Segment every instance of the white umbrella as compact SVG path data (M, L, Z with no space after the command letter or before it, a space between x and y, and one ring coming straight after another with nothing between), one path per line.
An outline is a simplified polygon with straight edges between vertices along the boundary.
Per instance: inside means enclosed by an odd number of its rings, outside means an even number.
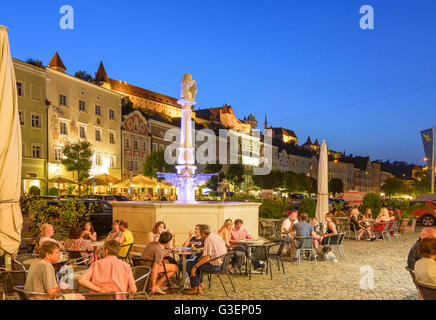
M319 158L318 171L318 181L317 179L318 187L317 201L316 212L316 216L319 222L325 226L325 218L325 214L329 211L328 196L328 156L326 143L324 140L321 147ZM323 232L325 231L325 227L324 228Z
M8 29L0 25L0 127L2 131L0 138L0 255L17 253L21 240L21 232L23 220L19 204L21 180L22 150L22 144L18 110L18 106L15 73L10 52L8 36Z

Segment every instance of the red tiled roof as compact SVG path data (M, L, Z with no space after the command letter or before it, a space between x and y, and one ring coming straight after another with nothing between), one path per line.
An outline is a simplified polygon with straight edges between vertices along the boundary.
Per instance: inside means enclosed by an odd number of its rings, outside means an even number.
M132 95L162 103L176 107L181 108L181 106L177 103L177 99L145 89L117 80L109 78L110 85L112 90L118 91L127 94Z
M48 65L48 67L55 68L60 68L66 70L66 68L61 59L57 51L55 54Z

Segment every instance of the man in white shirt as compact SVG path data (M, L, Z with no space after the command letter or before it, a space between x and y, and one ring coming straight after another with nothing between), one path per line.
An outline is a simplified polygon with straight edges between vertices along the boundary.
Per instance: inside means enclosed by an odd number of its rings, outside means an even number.
M298 211L294 209L289 212L289 217L283 221L281 229L281 232L283 236L283 238L289 238L293 239L295 236L295 232L292 231L292 228L295 224L299 223L297 216ZM292 251L291 247L290 246L287 250L288 253L291 257Z

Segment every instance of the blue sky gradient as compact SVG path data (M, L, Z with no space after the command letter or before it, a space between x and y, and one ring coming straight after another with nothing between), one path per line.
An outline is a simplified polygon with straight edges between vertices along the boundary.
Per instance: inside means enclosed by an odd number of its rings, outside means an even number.
M40 58L46 65L57 50L71 75L78 70L85 70L94 75L102 59L109 77L175 97L179 96L179 83L184 73L190 72L198 82L197 108L216 107L226 103L233 106L238 117L242 118L253 112L262 128L266 113L270 125L286 127L295 131L302 144L309 134L312 139L325 139L330 148L356 155L369 155L372 159L401 160L423 164L424 153L419 131L434 126L436 122L436 18L436 2L432 0L396 0L292 1L288 0L232 1L54 1L8 1L1 4L0 23L8 27L13 57L20 59ZM363 30L359 28L360 7L366 4L373 5L375 12L375 30ZM59 27L60 7L65 4L73 5L75 16L75 30L63 30Z

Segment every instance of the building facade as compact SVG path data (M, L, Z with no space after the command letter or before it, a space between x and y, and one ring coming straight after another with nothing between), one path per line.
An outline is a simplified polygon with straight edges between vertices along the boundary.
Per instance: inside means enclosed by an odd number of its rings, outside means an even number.
M46 69L47 73L47 97L49 105L48 112L48 178L62 176L72 179L77 179L71 172L67 172L61 163L62 155L62 149L66 142L81 140L86 140L90 142L94 151L93 160L90 176L93 176L106 173L121 180L121 166L122 162L121 155L121 95L110 90L72 76L65 73L66 69L57 52Z
M46 194L47 190L46 184L47 172L47 118L46 95L46 73L45 68L38 67L16 59L13 59L17 85L18 105L22 139L22 192L27 193L32 186L36 186L40 188L42 194Z
M151 152L152 144L150 125L140 111L134 111L125 116L122 125L122 180L126 179L130 177L130 173L132 170L133 176L142 174L142 165L146 156Z

